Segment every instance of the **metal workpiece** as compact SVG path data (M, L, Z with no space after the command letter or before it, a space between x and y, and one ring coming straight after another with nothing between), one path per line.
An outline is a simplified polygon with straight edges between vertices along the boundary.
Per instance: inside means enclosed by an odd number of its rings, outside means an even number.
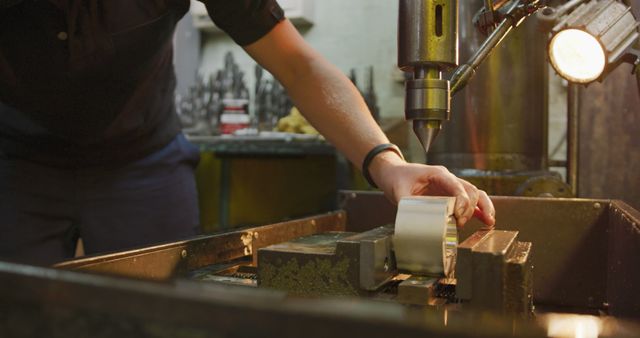
M396 272L395 262L391 249L391 236L394 230L390 227L382 227L358 234L345 232L317 234L270 246L259 250L258 257L258 286L287 291L294 296L347 296L366 295L378 289L395 276Z
M435 289L438 279L436 278L424 276L411 276L399 284L398 287L397 301L403 304L420 305L430 305L430 302L433 302L435 295Z
M490 230L492 231L479 231L459 245L456 269L456 297L467 302L473 307L490 310L512 315L521 315L527 317L533 312L533 306L531 248L531 242L517 242L518 231L511 231Z
M398 32L398 67L405 72L415 72L416 68L428 66L439 69L448 69L458 65L458 0L399 0Z
M457 228L454 216L454 210L455 198L446 197L411 196L402 198L398 204L398 209L395 221L395 232L393 236L394 250L398 268L411 273L441 277L452 277L455 264L456 248L458 244Z

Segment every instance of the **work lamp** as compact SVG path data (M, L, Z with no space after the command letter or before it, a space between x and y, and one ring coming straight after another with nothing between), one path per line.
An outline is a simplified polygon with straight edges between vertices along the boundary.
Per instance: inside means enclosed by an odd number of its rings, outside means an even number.
M637 62L637 52L632 48L640 36L637 23L630 6L615 0L593 0L589 1L570 1L560 8L569 14L559 13L557 24L552 28L548 48L548 56L553 67L558 74L571 82L585 84L592 82L599 79L623 61Z

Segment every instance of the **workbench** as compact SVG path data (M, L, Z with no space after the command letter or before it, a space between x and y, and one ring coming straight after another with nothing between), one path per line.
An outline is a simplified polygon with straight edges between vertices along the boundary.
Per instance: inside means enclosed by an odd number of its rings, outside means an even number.
M208 136L204 137L189 137L189 141L200 148L201 160L196 172L201 216L201 224L205 233L249 225L273 223L285 219L318 213L335 209L336 205L335 198L339 183L338 178L348 168L332 146L323 140L316 137L271 138L254 136Z

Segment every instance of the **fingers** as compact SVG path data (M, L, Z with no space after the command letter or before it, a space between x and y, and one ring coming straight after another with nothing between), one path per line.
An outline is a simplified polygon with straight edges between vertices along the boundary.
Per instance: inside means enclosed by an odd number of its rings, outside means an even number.
M468 200L463 212L458 220L458 225L461 226L465 224L472 217L474 213L475 207L477 205L479 197L479 190L475 186L468 182L464 180L458 178L458 179L464 188L467 194Z
M485 224L491 228L495 227L495 209L493 204L486 192L479 190L479 194L478 207L481 212L479 213L478 218Z
M456 197L454 209L454 215L456 219L458 227L462 227L471 217L478 199L477 188L465 181L456 177L445 168L440 166L435 166L431 168L434 174L434 183L439 187L438 191L430 191L433 193L439 193L445 196L447 195Z
M447 196L456 197L454 208L454 214L458 227L461 227L474 216L488 226L493 227L495 223L495 210L493 204L486 193L468 182L455 176L444 167L440 166L429 166L405 163L404 165L394 167L387 171L392 183L384 187L385 194L391 201L397 203L403 196L418 195Z

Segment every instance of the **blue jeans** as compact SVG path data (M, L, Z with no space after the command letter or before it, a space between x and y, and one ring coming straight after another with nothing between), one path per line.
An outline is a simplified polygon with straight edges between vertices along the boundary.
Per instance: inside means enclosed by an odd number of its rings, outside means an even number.
M199 160L199 150L187 141L181 133L173 141L162 149L142 159L116 168L66 169L54 168L23 160L0 158L0 259L42 265L53 264L73 257L78 237L82 238L86 255L116 251L187 238L199 234L199 215L194 170Z

